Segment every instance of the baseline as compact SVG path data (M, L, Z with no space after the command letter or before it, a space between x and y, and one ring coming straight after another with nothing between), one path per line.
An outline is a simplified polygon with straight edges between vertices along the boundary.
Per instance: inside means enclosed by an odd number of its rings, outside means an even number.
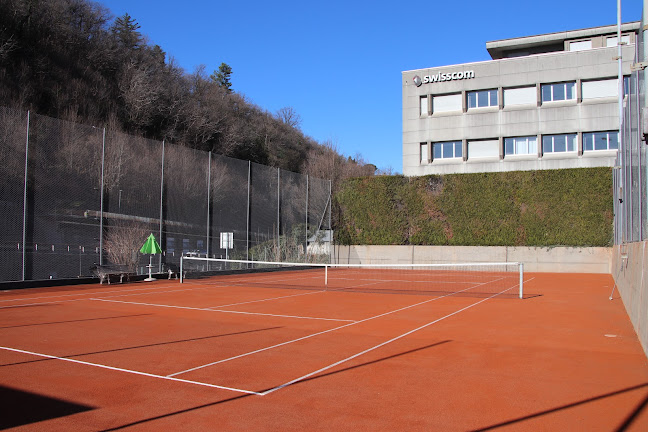
M261 393L253 391L229 387L178 378L153 374L144 372L115 367L63 357L56 356L13 348L0 346L0 349L8 351L20 353L40 357L63 361L110 370L128 373L143 376L160 379L173 381L226 390L242 393L257 395L261 395Z

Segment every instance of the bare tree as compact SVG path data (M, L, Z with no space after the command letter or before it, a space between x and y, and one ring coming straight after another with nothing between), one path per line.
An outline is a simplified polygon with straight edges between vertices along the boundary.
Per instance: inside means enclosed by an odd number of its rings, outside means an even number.
M157 89L157 84L153 78L153 70L145 65L139 64L132 59L124 68L119 84L120 93L125 105L128 123L141 127L148 125L153 115L155 104L158 98Z
M357 155L353 158L340 155L336 144L328 140L322 145L310 151L309 155L303 168L304 173L320 178L331 180L333 191L336 191L341 181L351 177L356 177L369 176L375 173L375 166L371 164L367 164L361 156Z
M109 227L105 235L104 248L111 263L119 265L127 266L130 271L135 272L139 261L139 250L146 240L148 231L146 225L135 222L123 221L115 223Z
M285 124L295 129L299 129L302 121L301 117L296 111L293 107L283 107L278 110L276 114L276 118Z

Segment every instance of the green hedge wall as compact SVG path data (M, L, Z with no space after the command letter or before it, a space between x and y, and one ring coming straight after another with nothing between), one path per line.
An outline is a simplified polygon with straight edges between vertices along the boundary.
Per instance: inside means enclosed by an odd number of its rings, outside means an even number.
M389 245L476 245L509 246L610 246L612 241L612 174L610 168L586 168L578 169L506 172L414 177L390 176L356 178L345 181L335 197L339 213L336 230L336 240L340 244Z

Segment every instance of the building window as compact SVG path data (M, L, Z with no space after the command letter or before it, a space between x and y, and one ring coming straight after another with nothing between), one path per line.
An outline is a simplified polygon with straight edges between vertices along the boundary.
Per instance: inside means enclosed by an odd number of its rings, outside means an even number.
M432 144L433 156L434 160L438 159L457 158L462 157L462 141L450 141L448 142L438 142Z
M429 162L428 144L426 143L421 143L420 146L420 163L423 164L428 164Z
M605 80L582 81L582 96L583 100L599 98L614 97L618 97L618 79L609 79Z
M572 152L576 152L577 142L577 134L561 134L559 135L546 135L542 137L542 147L543 153L551 153Z
M579 51L592 49L592 40L590 40L592 39L588 40L569 42L569 51Z
M630 93L630 77L628 76L624 76L623 81L624 79L623 85L624 83L624 95L629 95Z
M567 100L574 100L576 96L575 86L575 82L565 82L567 83L544 84L541 87L542 102L562 101Z
M470 141L468 144L468 159L479 159L488 158L492 159L495 158L499 159L500 151L499 140L479 140L477 141Z
M610 150L618 150L618 134L617 130L612 132L605 132L583 133L583 151Z
M537 101L537 91L535 86L531 87L516 88L506 89L503 90L504 106L525 105L535 105Z
M618 38L616 36L612 37L608 37L606 40L606 47L615 47L618 45L617 42ZM628 35L622 35L621 38L622 43L629 44L630 44L630 36Z
M432 99L433 109L433 113L445 112L462 111L462 100L461 93L447 95L435 96Z
M173 254L175 249L175 239L172 237L168 237L166 240L166 252L170 254Z
M484 90L482 91L478 91L468 92L468 108L493 107L498 106L498 90Z
M505 146L505 155L524 155L533 154L537 155L537 136L527 136L525 137L521 137L505 138L504 142Z
M420 116L427 116L429 111L428 110L428 97L426 96L421 96L420 99Z

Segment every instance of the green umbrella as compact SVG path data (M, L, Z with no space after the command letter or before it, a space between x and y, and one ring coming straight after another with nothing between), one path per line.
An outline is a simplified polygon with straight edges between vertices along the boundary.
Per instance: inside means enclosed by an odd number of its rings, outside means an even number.
M152 254L158 254L163 253L153 234L150 234L146 241L140 250L140 253L145 254L150 254L150 262L148 267L149 269L149 277L144 280L146 281L151 281L156 280L152 276Z

